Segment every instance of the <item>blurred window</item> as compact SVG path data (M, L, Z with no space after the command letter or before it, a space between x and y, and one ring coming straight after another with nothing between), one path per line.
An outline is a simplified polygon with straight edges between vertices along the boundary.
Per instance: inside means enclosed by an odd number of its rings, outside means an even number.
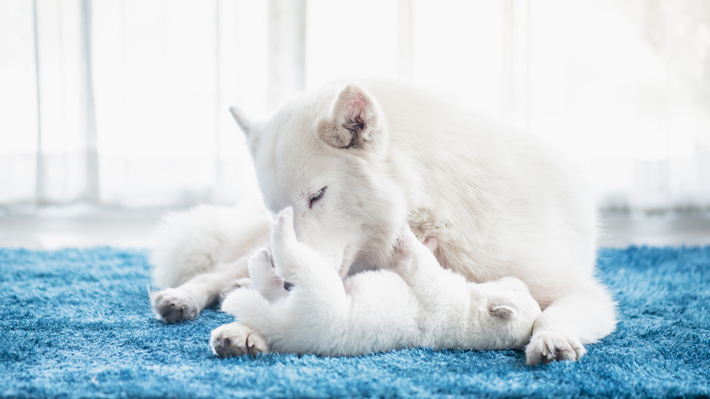
M345 76L372 76L403 79L431 89L485 116L501 119L548 140L578 164L594 187L600 208L649 212L710 207L710 2L703 0L500 0L444 0L435 2L422 0L215 0L211 1L69 0L9 0L0 2L0 204L59 204L81 201L120 206L184 206L202 202L233 203L255 187L253 169L241 135L226 110L233 103L262 119L293 94Z

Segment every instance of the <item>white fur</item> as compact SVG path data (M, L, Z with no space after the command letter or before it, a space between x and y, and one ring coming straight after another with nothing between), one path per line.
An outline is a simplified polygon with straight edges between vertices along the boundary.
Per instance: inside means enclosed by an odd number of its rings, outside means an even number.
M286 104L264 125L244 119L243 112L232 112L246 133L266 207L275 213L289 206L294 207L294 225L300 241L317 251L343 276L362 270L393 265L393 247L400 225L407 222L420 240L430 236L439 239L435 255L443 267L456 271L472 282L486 282L510 275L523 280L544 311L535 323L532 340L526 351L529 364L555 360L576 360L585 353L582 344L591 343L610 333L615 327L615 305L607 291L594 277L596 230L595 212L578 172L553 149L533 135L519 133L478 118L424 92L393 82L372 80L355 84L335 83ZM311 206L310 198L326 185L325 194ZM171 263L190 264L178 254ZM203 253L214 253L214 249L205 247Z
M247 267L247 260L255 250L267 244L272 219L266 210L259 206L257 201L251 199L246 201L242 207L234 208L207 206L200 206L187 212L175 212L167 215L153 234L152 243L153 284L165 290L150 293L151 303L158 319L168 322L195 319L204 308L235 287L249 285Z
M255 198L245 200L245 206L234 208L202 205L186 212L172 212L164 217L152 237L152 245L151 262L154 266L153 271L153 283L160 288L174 287L184 283L196 275L212 270L216 265L233 261L264 242L263 236L269 232L272 219Z
M520 280L510 277L483 284L470 283L462 276L440 267L433 254L419 242L408 227L403 232L396 251L400 256L394 269L364 272L350 277L344 283L333 267L319 254L297 240L292 226L293 211L288 207L279 216L273 230L271 244L274 266L267 250L260 251L250 261L249 269L257 290L237 289L224 301L222 309L240 320L229 328L239 331L238 325L243 325L242 332L251 329L264 339L269 351L283 353L313 353L323 355L357 355L407 347L430 347L438 349L486 349L521 348L529 341L534 321L541 311L537 303ZM241 341L230 340L230 345L225 345L224 336L234 336L216 330L211 341L215 354L228 355L241 352ZM289 293L282 288L284 279L295 285Z

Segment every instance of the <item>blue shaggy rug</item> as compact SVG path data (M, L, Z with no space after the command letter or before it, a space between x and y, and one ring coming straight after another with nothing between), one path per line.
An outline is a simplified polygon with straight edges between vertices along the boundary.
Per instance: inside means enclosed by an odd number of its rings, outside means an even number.
M269 355L250 358L219 359L212 354L208 345L209 332L232 317L207 309L196 321L170 325L155 321L148 304L149 267L145 252L104 248L86 250L36 251L0 249L0 396L5 397L126 397L130 398L159 397L213 398L230 397L439 397L462 396L489 397L706 397L710 395L710 248L630 248L623 250L601 250L599 260L600 277L609 285L620 305L621 318L617 331L598 344L588 346L588 354L579 362L526 367L523 352L507 350L486 352L410 349L353 358L326 358L314 356Z

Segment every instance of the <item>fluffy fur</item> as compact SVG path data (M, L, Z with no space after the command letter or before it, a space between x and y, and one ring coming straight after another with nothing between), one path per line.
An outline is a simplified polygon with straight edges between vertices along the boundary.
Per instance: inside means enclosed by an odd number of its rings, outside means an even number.
M341 276L380 266L391 267L394 255L392 248L401 225L407 222L418 238L437 237L439 244L435 254L441 265L462 275L469 281L480 283L510 276L523 280L544 311L536 321L526 353L529 364L559 360L576 360L585 353L583 344L597 341L615 328L615 303L594 275L596 229L594 208L575 168L548 145L532 135L517 133L458 109L422 91L389 81L362 81L357 84L338 82L287 103L264 125L248 120L238 108L231 111L245 132L253 158L264 203L273 214L291 206L294 210L294 225L300 241L322 254L329 264L336 265ZM232 284L217 267L195 279L210 278L216 286L194 285L191 280L175 290L173 299L201 290L218 291ZM172 314L180 310L169 300L153 304L165 320L180 319ZM184 259L165 257L155 268L162 269L186 263ZM230 221L234 226L251 224L248 218ZM242 242L232 241L224 245L239 246ZM197 314L201 309L198 305L195 311L180 314ZM163 248L178 244L164 243Z
M158 319L168 322L194 319L204 308L217 301L219 297L236 287L249 285L247 261L253 251L267 244L272 218L255 199L248 199L242 207L235 208L208 206L200 206L187 212L174 212L166 215L152 237L151 263L155 266L152 273L153 284L164 289L158 292L150 292L151 303Z
M273 259L266 248L260 251L249 261L249 269L255 289L236 289L223 303L222 310L234 315L239 322L219 328L212 333L211 345L217 355L235 352L250 353L247 342L231 343L235 329L254 330L264 339L266 347L258 350L285 353L313 353L323 355L357 355L407 347L429 347L437 349L489 349L522 348L530 338L533 323L541 310L522 281L509 277L483 284L470 283L462 276L440 267L434 256L426 246L419 242L408 227L402 232L396 251L398 259L394 269L364 272L342 281L336 270L319 254L297 240L292 224L293 212L290 207L280 213L272 233L271 244ZM289 293L284 288L284 280L294 285ZM225 346L223 331L230 342Z

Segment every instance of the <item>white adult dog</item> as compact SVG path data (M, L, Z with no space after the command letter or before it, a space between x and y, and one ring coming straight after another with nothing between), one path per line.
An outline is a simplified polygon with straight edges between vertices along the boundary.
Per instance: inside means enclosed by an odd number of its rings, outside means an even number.
M394 247L401 224L408 223L419 240L436 236L439 244L435 254L440 264L479 284L511 275L524 281L544 312L536 320L526 354L529 365L556 360L578 360L585 352L583 344L597 341L615 329L615 303L594 275L597 230L595 210L577 171L548 145L531 135L521 134L475 117L424 92L394 82L374 80L347 84L337 82L287 103L265 124L254 122L235 107L229 109L247 137L265 206L274 214L290 206L294 209L294 224L298 239L324 256L328 263L339 265L341 277L378 266L391 267L394 263ZM159 317L168 322L195 318L205 307L236 286L247 284L247 261L256 249L267 245L271 219L263 208L246 204L237 209L201 207L188 213L169 215L157 233L153 260L155 284L167 288L151 296L152 303ZM258 338L235 327L232 354L256 350L246 337Z
M222 310L234 315L239 322L220 327L212 332L211 344L215 354L222 356L234 355L234 330L255 331L265 342L253 338L250 347L260 352L268 352L350 356L410 347L428 347L436 349L490 349L523 348L530 338L533 324L541 310L522 281L511 277L480 284L467 282L463 276L440 267L429 247L419 242L408 226L403 230L395 252L399 254L396 265L390 270L365 271L342 281L338 273L339 265L329 264L321 255L297 240L293 225L293 210L289 207L279 214L272 232L271 245L273 256L264 248L249 260L249 272L255 290L244 288L234 290L222 303ZM284 280L294 285L289 293L284 287ZM436 247L436 238L430 238L426 244Z

